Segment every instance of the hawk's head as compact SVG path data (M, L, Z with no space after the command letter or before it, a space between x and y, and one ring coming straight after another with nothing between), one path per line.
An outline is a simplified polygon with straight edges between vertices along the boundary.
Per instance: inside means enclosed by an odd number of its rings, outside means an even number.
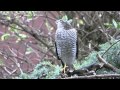
M56 20L55 24L56 23L57 24L57 28L63 28L64 27L63 24L64 21L61 19L60 20Z
M71 24L72 20L65 21L61 19L60 20L56 20L55 24L56 23L57 24L57 28L63 28L67 30L71 29L72 28Z

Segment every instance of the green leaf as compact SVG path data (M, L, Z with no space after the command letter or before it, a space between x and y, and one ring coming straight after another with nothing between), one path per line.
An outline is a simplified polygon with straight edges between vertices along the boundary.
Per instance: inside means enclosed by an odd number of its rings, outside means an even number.
M9 20L12 18L9 16L6 17L8 21Z
M12 32L19 33L19 30L18 31L19 28L17 25L13 24L11 24L12 27L7 28ZM18 29L16 29L17 27Z
M79 22L79 24L83 25L84 24L83 20L80 19Z
M27 48L27 49L25 53L26 55L31 53L32 51L33 53L33 49L31 47Z
M32 20L34 15L35 14L31 11L28 11L27 14L27 20Z
M114 26L112 24L108 23L104 23L104 27L105 26L108 28L112 28Z
M17 38L16 43L17 43L22 40L27 38L28 36L24 34L20 34L16 35Z
M1 36L1 40L3 41L9 38L10 36L10 34L6 33Z
M112 22L115 28L117 28L118 25L116 21L113 19Z
M120 22L118 22L118 24L117 28L120 29Z
M0 66L3 66L4 64L2 60L0 58Z
M62 17L62 20L67 21L68 19L67 15L66 15Z
M20 38L23 39L27 38L27 35L23 34L19 34Z
M105 26L109 26L111 24L109 23L104 23Z

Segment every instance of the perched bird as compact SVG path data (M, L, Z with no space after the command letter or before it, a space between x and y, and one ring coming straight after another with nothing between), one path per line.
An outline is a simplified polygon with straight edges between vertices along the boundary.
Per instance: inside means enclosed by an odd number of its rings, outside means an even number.
M75 60L78 56L78 46L77 33L76 29L72 28L71 23L70 25L71 21L65 21L61 19L56 21L57 27L57 29L55 35L55 41L56 53L59 61L60 59L61 61L61 62L64 68L63 69L65 74L65 69L67 66L70 70L71 69L73 68L73 64Z

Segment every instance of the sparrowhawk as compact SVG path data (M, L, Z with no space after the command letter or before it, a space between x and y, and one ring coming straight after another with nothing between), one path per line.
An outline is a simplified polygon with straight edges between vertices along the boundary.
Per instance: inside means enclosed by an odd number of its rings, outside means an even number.
M78 45L77 30L74 28L72 28L71 23L70 21L65 21L61 19L56 21L57 27L57 29L55 35L55 41L56 53L59 60L61 60L62 65L64 66L68 66L69 68L73 68L73 64L75 60L78 56Z

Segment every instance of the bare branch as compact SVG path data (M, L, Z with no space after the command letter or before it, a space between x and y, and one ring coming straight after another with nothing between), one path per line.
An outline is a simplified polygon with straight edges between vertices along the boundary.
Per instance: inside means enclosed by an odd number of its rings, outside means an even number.
M23 25L20 21L16 20L18 21L14 20L6 20L5 16L4 18L3 15L0 14L1 17L0 18L2 20L5 20L6 23L15 24L19 26L21 29L22 27L22 30L34 37L34 38L44 45L49 49L50 48L51 48L48 44L41 39L39 35L38 37L38 35L35 31L34 33L34 30L33 30L29 27L25 25ZM55 56L56 56L54 51L51 49L50 49L51 53ZM4 23L1 21L0 21L0 23ZM9 24L4 24L7 25Z
M79 76L73 77L61 78L64 79L120 79L120 74L101 74L99 75L95 75L83 76Z

